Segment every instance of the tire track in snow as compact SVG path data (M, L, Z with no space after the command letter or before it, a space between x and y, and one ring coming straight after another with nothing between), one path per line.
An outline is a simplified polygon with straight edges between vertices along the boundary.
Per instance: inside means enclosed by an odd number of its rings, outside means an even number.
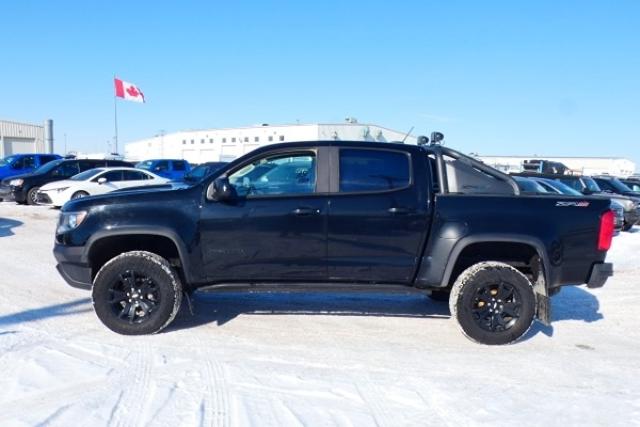
M150 386L151 380L151 370L152 368L150 359L151 355L148 344L144 343L139 351L131 352L132 364L121 369L120 374L115 376L112 389L120 387L123 383L130 386L123 390L115 404L115 410L113 411L112 422L108 424L118 427L145 425L143 416L146 412L147 403L153 399L153 391Z
M230 425L229 418L229 400L227 386L224 375L224 371L219 362L212 360L207 360L205 364L205 370L206 374L205 379L207 383L208 396L205 402L205 420L209 421L205 424L215 427L222 427Z
M66 405L68 407L77 402L84 401L96 394L105 392L108 384L101 379L99 380L93 380L74 384L67 387L51 388L41 392L29 394L17 399L0 404L0 425L7 425L21 418L24 419L25 413L33 414L34 410L40 413L46 409L57 410Z

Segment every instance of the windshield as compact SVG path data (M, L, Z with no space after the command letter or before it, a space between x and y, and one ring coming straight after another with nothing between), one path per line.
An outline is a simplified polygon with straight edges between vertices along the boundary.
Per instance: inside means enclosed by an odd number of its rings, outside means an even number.
M5 166L9 164L12 164L13 162L18 156L7 156L6 158L2 159L0 159L0 167Z
M582 196L582 193L581 193L573 188L572 188L561 182L555 180L549 179L545 179L544 182L548 185L556 189L562 193L562 194L571 195Z
M154 162L155 161L150 160L146 161L140 162L135 165L135 167L147 170L150 170Z
M619 191L623 193L625 192L629 192L634 191L618 179L614 178L609 181L611 185Z
M91 178L100 173L104 171L104 169L97 168L95 169L91 169L73 176L69 179L75 181L83 181L91 179Z
M205 165L201 165L196 167L186 174L185 174L184 178L185 180L194 181L198 181L203 178L208 174L208 170L209 166Z
M46 173L50 171L56 167L64 161L64 159L60 159L49 162L35 170L33 173Z
M595 180L589 177L583 177L582 179L587 189L591 191L592 192L598 192L596 193L602 192L602 190L598 185Z

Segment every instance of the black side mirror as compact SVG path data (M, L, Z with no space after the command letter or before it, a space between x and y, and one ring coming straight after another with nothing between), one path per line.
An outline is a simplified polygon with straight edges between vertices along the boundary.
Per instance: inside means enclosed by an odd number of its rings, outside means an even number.
M208 197L211 200L219 202L231 202L237 199L238 196L235 187L229 183L228 177L220 177L215 180L210 187Z
M588 188L584 188L582 191L582 194L587 195L592 195L593 193L593 191Z

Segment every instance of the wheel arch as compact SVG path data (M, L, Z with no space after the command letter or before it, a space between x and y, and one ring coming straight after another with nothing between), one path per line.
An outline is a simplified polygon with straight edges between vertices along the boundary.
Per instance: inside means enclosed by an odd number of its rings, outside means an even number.
M140 250L154 253L170 261L179 262L176 266L185 280L185 284L192 283L191 267L187 249L182 240L175 231L167 228L157 227L150 228L136 227L132 228L112 229L94 233L86 243L86 249L83 255L83 261L91 266L93 279L102 265L114 257L124 252Z
M462 262L466 253L471 250L482 247L482 245L502 245L502 247L513 247L528 248L534 254L538 256L543 282L539 283L532 282L537 292L547 295L547 283L549 283L549 262L544 244L539 240L530 236L516 235L503 235L489 234L487 235L475 235L466 237L459 240L452 250L443 274L442 280L443 286L448 286L455 278L453 273L460 269L464 270ZM505 261L505 259L487 259L480 259L476 262L487 261Z

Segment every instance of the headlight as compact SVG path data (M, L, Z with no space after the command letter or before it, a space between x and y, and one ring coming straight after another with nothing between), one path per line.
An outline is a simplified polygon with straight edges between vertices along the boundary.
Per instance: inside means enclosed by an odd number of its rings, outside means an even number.
M63 188L58 188L54 191L57 191L59 193L64 191L68 189L70 187L61 187Z
M14 179L10 181L9 184L11 186L19 187L23 185L24 181L23 179Z
M72 230L78 227L82 223L86 216L87 212L85 211L81 211L77 212L61 212L59 220L57 230L57 234L62 234Z

